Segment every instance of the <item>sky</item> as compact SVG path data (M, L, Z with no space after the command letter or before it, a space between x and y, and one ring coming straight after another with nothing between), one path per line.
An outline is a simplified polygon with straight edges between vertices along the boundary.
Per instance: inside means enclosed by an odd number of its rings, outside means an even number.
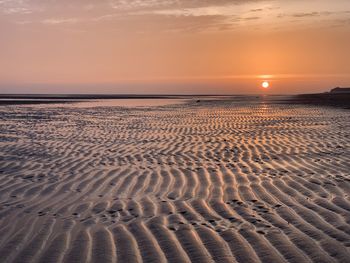
M150 94L220 94L269 93L280 94L317 92L326 91L336 86L350 86L350 0L344 0L146 0L0 0L0 93L105 93ZM269 81L270 87L267 91L261 88L261 81Z

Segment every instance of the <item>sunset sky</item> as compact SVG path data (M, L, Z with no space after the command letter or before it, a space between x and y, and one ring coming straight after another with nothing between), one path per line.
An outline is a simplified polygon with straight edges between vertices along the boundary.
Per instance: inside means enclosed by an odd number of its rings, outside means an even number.
M252 93L262 93L261 82L265 80L270 82L269 93L295 93L324 91L336 86L350 86L350 0L285 0L281 1L245 0L49 0L0 0L0 93L188 93L225 94Z

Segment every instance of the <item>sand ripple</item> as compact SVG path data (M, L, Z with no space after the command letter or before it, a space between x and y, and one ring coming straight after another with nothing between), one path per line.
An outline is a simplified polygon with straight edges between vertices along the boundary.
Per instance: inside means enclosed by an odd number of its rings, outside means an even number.
M131 109L114 107L98 108L37 108L9 106L0 108L0 262L267 262L350 262L350 111L307 106L280 105L271 101L262 101L240 103L221 100L153 108Z

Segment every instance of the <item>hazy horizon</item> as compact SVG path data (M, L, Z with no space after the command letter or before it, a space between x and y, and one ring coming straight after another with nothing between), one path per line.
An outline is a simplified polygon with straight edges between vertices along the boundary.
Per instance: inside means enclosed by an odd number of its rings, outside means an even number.
M0 0L0 33L2 37L0 44L0 93L19 93L72 94L76 93L133 94L284 94L323 92L337 86L350 86L350 61L347 55L350 44L350 2L346 0L330 1L325 0L313 1L289 0L285 1L243 0L166 1L144 0L69 1L49 2L34 0ZM270 81L270 87L267 91L261 88L261 81Z

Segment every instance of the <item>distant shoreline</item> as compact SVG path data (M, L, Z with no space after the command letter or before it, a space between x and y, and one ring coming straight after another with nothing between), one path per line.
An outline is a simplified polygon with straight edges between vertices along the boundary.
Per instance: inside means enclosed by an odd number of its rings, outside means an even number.
M134 99L182 99L199 98L220 97L224 98L230 97L238 99L240 97L250 97L265 96L256 94L258 95L249 94L245 95L241 94L233 95L194 94L184 95L142 95L120 94L0 94L0 106L13 105L28 105L72 103L85 102L91 100ZM316 93L312 94L285 95L267 94L265 95L271 97L285 96L289 98L281 100L280 102L288 104L305 104L323 106L341 107L342 108L350 109L350 94L346 93Z
M164 95L152 95L154 94L146 95L120 94L0 94L0 106L13 105L26 105L51 104L74 103L91 101L104 100L123 100L138 99L142 100L157 99L172 99L176 100L181 99L195 99L215 97L220 98L225 98L230 97L234 98L247 97L251 96L252 97L263 96L261 95L251 95L253 94L245 95L241 94L235 95L224 95L202 94L175 95L170 94Z
M291 102L301 104L306 104L315 105L326 106L339 107L343 108L350 109L350 94L348 93L320 93L316 94L302 94L294 96L291 98Z
M241 94L216 95L214 94L189 94L183 95L171 94L159 95L151 94L147 95L127 94L0 94L0 99L55 99L59 100L70 99L125 99L174 99L196 97L213 97L244 96L257 96L254 94L247 94L249 95Z
M76 103L89 101L94 100L103 100L122 99L120 100L129 99L180 99L194 97L202 97L199 95L132 95L124 94L126 95L106 94L0 94L0 106L13 105L28 105L51 104ZM208 95L201 95L206 96Z

